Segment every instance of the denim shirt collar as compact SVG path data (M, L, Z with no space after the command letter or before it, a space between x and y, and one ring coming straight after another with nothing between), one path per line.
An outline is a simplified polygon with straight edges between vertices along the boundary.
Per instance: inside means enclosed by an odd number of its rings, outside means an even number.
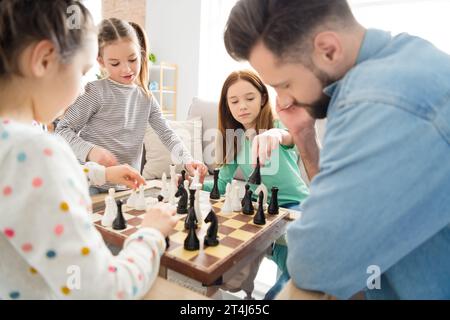
M392 38L390 33L385 31L374 29L368 29L365 34L360 50L355 66L369 59L376 54L386 46ZM324 88L323 92L328 96L332 97L335 91L342 79L341 79Z

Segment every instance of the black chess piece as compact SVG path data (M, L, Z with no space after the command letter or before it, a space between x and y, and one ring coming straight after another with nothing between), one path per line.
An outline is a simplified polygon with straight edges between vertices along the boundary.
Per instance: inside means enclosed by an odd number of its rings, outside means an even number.
M259 157L257 159L257 163L255 168L253 172L248 181L251 184L260 185L261 183L260 163Z
M200 246L200 243L195 231L196 227L195 221L193 219L189 219L188 228L188 234L184 242L184 249L190 251L194 251L199 250Z
M112 226L114 230L122 230L126 229L127 225L127 223L123 215L122 209L123 201L121 200L117 200L116 202L118 210L117 213L117 215L114 221L113 222L113 226Z
M258 209L255 216L253 220L254 224L259 225L265 225L266 223L266 221L264 211L264 193L261 191L259 194L259 202Z
M246 190L244 198L242 200L242 210L243 214L249 215L253 215L254 213L254 208L252 200L252 197L253 193L250 189L250 185L247 184L245 187Z
M188 214L185 220L185 229L188 230L190 221L194 221L195 229L198 227L198 222L195 210L195 196L196 190L192 189L190 189L190 200L189 198L190 203L189 205Z
M158 199L157 197L158 201L159 202L163 202L164 201L164 197L162 195L158 195Z
M279 189L276 187L272 187L271 192L271 199L268 210L268 214L273 215L277 215L279 212L278 197L278 193Z
M181 179L179 185L183 185L184 187L184 182L186 179L186 172L187 171L183 170L181 172Z
M215 169L214 172L214 183L213 188L210 194L210 199L216 200L220 199L220 194L218 186L218 180L220 171L219 169Z
M218 219L214 211L212 209L207 216L204 221L206 223L211 223L208 229L204 239L204 245L207 246L216 246L220 243L219 242L217 238L218 228Z
M180 197L177 207L177 213L180 214L184 214L188 213L188 194L186 190L183 185L184 184L180 184L178 187L178 191L176 192L175 197Z

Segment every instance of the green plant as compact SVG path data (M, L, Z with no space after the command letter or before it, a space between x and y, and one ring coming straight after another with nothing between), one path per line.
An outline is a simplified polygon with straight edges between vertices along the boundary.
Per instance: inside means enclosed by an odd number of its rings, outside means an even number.
M157 59L155 54L154 53L150 53L149 55L149 59L152 63L156 63Z

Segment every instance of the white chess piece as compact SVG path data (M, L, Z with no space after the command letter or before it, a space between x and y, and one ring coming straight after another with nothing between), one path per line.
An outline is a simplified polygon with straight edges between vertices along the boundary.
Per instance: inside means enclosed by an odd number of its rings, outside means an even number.
M161 196L165 197L164 198L163 202L168 202L169 200L169 191L167 183L167 176L165 172L164 172L162 176L162 181Z
M104 214L101 221L102 226L107 227L112 227L113 222L115 219L117 215L118 210L116 202L114 197L115 193L115 189L111 188L110 190L109 188L109 194L105 199L105 209Z
M136 190L133 190L130 196L127 201L127 207L131 209L134 209L136 207L137 195Z
M240 192L238 184L236 180L233 180L231 186L231 193L232 197L231 198L232 208L234 212L240 212L242 211L242 207L240 197Z
M136 203L135 209L141 211L143 211L147 209L145 197L144 187L142 184L139 188L139 192Z
M198 221L198 225L201 225L203 222L203 216L200 203L200 195L201 189L196 189L194 207L195 211L197 220Z
M257 196L259 196L259 193L262 191L264 195L263 200L264 205L264 209L265 211L268 207L268 191L267 187L263 184L260 184L256 189L254 194Z
M197 168L196 170L195 168L194 175L191 185L191 189L195 189L196 190L201 189L200 178L200 174Z
M225 201L224 202L222 207L221 212L223 215L230 215L233 213L232 206L232 192L231 185L229 182L226 187Z

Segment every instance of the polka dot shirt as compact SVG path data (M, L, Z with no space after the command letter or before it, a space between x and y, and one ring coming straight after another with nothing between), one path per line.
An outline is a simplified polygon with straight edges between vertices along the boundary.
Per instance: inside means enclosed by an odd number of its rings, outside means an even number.
M62 139L40 131L35 127L0 118L0 171L2 175L0 186L0 299L137 299L146 294L157 275L161 256L165 248L164 238L159 231L151 229L142 229L127 240L121 253L114 257L91 222L91 202L88 192L88 181L92 184L104 184L104 168L92 163L80 166L69 146Z

